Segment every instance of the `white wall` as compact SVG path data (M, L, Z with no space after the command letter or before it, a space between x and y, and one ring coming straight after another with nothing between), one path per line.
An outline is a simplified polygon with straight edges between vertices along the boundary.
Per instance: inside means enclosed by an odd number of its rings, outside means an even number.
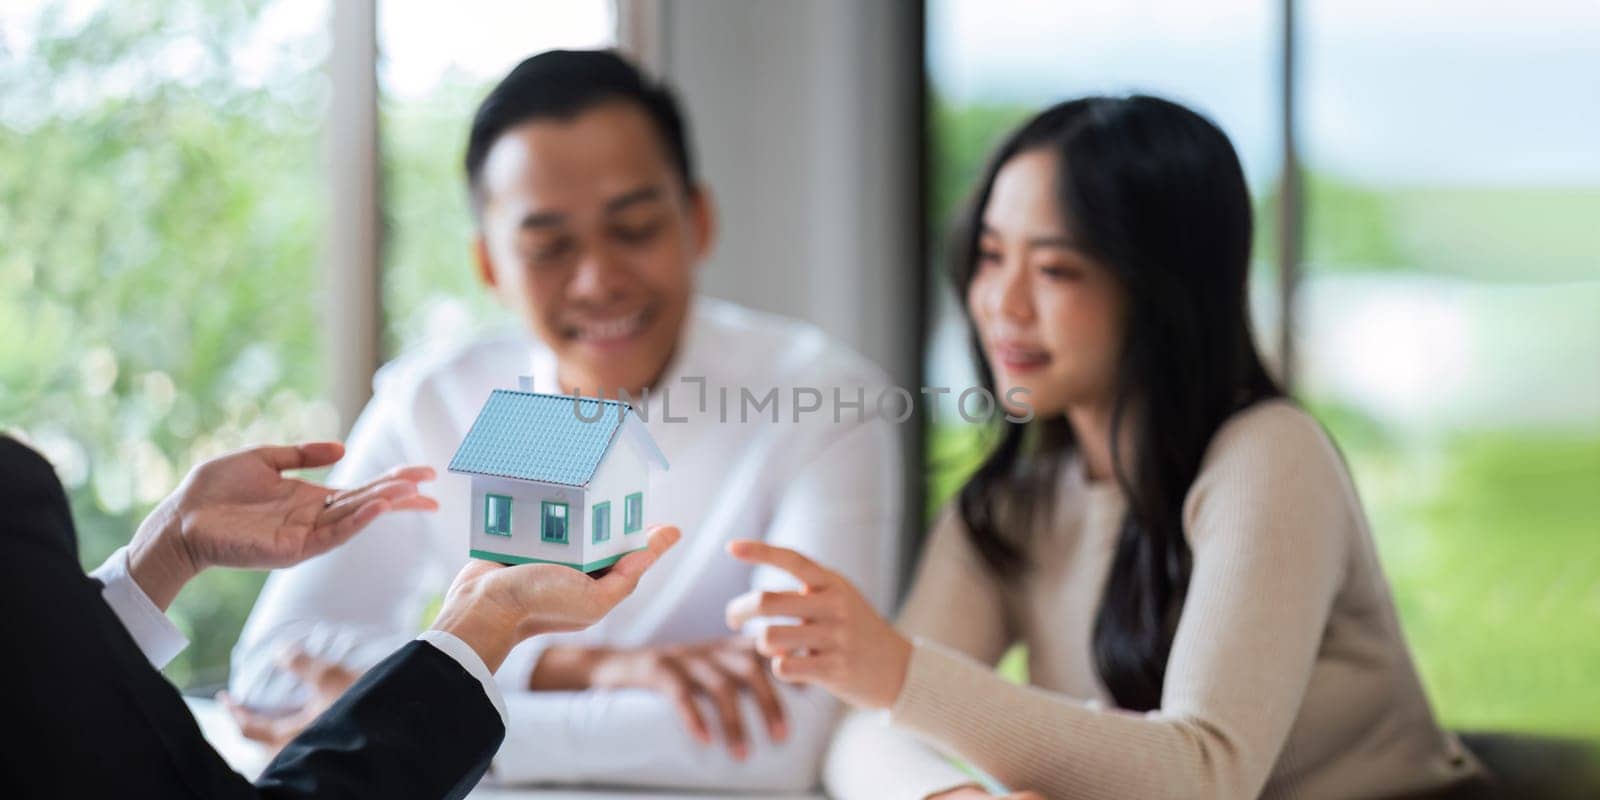
M919 153L920 28L911 2L696 0L667 0L646 5L647 31L623 29L624 43L677 88L686 107L701 174L714 191L722 223L720 241L700 280L708 294L811 321L881 364L904 386L917 380L921 264L916 263L920 204L915 182Z
M586 555L583 543L587 534L585 497L582 489L516 481L486 476L473 476L470 545L473 549L567 563L583 563ZM510 538L484 532L485 496L489 492L513 497L512 534ZM541 503L546 500L568 504L568 541L565 545L545 542L541 538Z
M897 384L916 392L922 381L920 333L924 292L921 254L922 2L916 0L619 0L620 45L677 88L686 108L700 173L714 192L721 219L721 238L700 279L704 293L808 321L882 365ZM921 481L905 482L904 553L913 554L921 537ZM920 476L920 438L913 427L904 437L906 476Z
M591 510L594 505L604 501L611 502L610 540L597 545L590 544L587 562L644 546L645 540L642 527L638 533L624 534L625 512L625 497L632 492L644 492L644 511L648 520L651 504L648 488L649 472L646 461L626 439L624 432L619 430L604 461L591 482L585 500L585 531L592 521Z

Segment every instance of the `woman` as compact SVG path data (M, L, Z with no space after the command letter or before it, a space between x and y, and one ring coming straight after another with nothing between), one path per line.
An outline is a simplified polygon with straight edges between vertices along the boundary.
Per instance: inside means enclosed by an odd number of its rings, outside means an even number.
M896 631L843 579L795 553L747 541L732 546L735 557L788 569L806 585L803 592L748 595L729 607L730 624L765 615L800 619L766 629L759 646L781 679L819 684L859 708L888 710L892 728L858 715L845 722L826 767L829 792L844 797L987 795L906 733L967 761L1008 786L1058 797L1369 797L1450 792L1477 778L1478 764L1436 723L1413 668L1356 494L1336 448L1313 419L1283 397L1254 349L1245 300L1252 227L1248 193L1236 155L1224 134L1205 118L1166 100L1136 97L1079 99L1045 110L1004 141L977 190L955 263L987 385L996 397L1025 397L1032 421L1000 423L997 444L934 530ZM1014 641L1027 644L1031 686L1012 686L991 668Z

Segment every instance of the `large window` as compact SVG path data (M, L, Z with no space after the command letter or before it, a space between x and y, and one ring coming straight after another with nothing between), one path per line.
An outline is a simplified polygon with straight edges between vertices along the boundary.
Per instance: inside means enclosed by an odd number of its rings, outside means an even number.
M1600 706L1600 506L1600 151L1600 8L1591 0L1454 3L1422 14L1407 4L1313 0L1303 3L1301 106L1306 182L1304 276L1296 296L1296 341L1302 367L1299 395L1333 431L1354 470L1424 680L1445 721L1458 727L1600 736L1600 722L1588 710Z
M446 343L488 328L516 325L479 283L471 253L473 229L461 165L473 112L490 88L522 59L548 48L605 48L614 44L616 28L612 3L607 0L522 0L512 3L483 0L443 3L383 0L379 4L381 126L385 237L383 287L386 351L391 356L412 345Z
M156 4L81 0L9 0L0 7L0 429L20 435L48 456L67 486L88 567L128 540L139 521L196 461L245 444L338 436L346 424L330 402L325 304L325 249L331 180L325 136L334 82L326 65L335 48L360 49L330 23L335 0L170 0ZM380 316L385 326L385 356L508 320L477 285L470 256L471 230L460 166L472 108L493 82L521 58L548 47L592 47L612 44L616 20L608 0L501 3L469 0L438 7L427 3L378 2L384 250ZM263 579L260 573L213 570L182 592L171 613L194 643L166 669L178 685L202 688L225 680L228 654Z
M86 566L93 567L130 538L139 521L197 461L246 444L337 435L337 419L323 398L316 298L324 191L319 176L326 87L319 70L326 51L326 0L239 3L216 0L173 0L159 4L112 2L24 2L0 5L0 386L0 427L18 433L51 458L67 488ZM259 586L261 574L218 570L207 573L180 595L170 614L194 642L166 670L179 685L220 682L232 644Z

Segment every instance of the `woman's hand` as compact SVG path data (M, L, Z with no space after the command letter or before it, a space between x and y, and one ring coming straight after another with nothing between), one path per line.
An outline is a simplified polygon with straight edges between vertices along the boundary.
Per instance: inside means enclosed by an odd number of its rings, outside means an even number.
M598 579L570 567L551 564L504 565L474 559L457 573L432 628L456 635L477 652L492 673L498 669L512 646L533 635L581 630L597 622L633 591L644 572L680 538L678 528L658 526L649 530L647 548L624 556Z
M799 619L798 624L776 624L766 628L756 640L757 650L772 660L773 672L779 679L794 683L814 683L853 705L866 708L885 708L893 704L901 691L913 646L884 619L848 580L794 551L751 540L739 540L729 544L728 551L739 560L780 568L800 580L804 587L798 592L751 592L734 599L727 607L727 625L736 631L756 617L787 617Z
M330 466L344 455L343 445L337 442L317 442L291 446L264 446L237 451L195 465L179 487L143 521L129 548L129 569L134 579L157 606L164 610L187 581L209 566L266 569L293 565L343 544L380 515L391 510L436 510L437 502L419 492L418 483L434 478L434 470L423 466L400 467L358 488L340 491L280 474L285 471Z

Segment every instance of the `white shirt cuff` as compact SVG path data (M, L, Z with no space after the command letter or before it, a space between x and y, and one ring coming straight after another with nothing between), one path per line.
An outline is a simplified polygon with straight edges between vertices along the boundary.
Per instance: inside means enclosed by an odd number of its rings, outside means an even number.
M425 642L437 648L456 661L481 684L486 695L500 716L503 725L508 727L508 714L503 696L491 673L481 658L472 648L459 638L447 632L436 630L426 630L418 636L417 640Z
M164 668L174 657L188 646L189 641L170 619L160 610L134 580L129 572L127 547L115 551L102 565L89 574L103 584L102 596L150 663L158 670Z

